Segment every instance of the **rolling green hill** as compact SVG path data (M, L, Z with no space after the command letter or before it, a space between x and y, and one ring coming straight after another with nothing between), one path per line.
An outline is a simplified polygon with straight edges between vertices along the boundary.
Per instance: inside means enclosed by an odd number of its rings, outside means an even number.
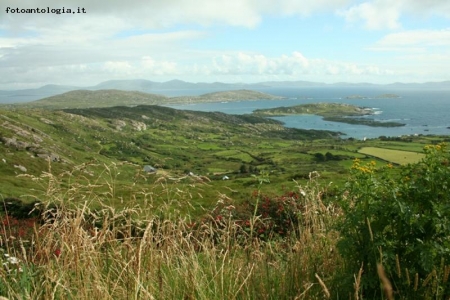
M128 106L137 105L142 105L161 104L166 102L169 98L161 95L151 94L140 92L131 91L111 90L87 91L89 90L77 90L69 92L19 105L22 107L31 108L60 109L75 108L104 107L108 107L120 105Z
M298 153L298 144L338 138L338 133L334 132L285 128L277 121L253 115L228 115L220 113L185 111L159 106L120 106L120 107L54 110L20 108L0 111L0 175L2 179L0 197L39 197L36 191L45 189L41 180L36 179L50 170L56 174L71 172L80 165L86 165L77 176L83 180L103 180L105 167L113 164L118 168L117 185L123 197L134 184L147 187L160 176L167 176L171 178L183 178L187 185L194 179L185 176L190 173L208 177L216 188L207 190L210 196L199 200L196 205L208 205L218 192L224 193L230 189L251 189L257 187L257 181L250 176L264 170L271 172L280 172L276 181L285 181L295 177L298 170L292 160L306 167L300 173L305 174L314 169L313 155ZM143 171L144 165L151 165L158 169L157 174L147 176ZM221 180L224 175L234 176L238 179L225 183ZM295 173L281 171L284 164L291 166ZM246 170L247 174L241 174L239 170Z

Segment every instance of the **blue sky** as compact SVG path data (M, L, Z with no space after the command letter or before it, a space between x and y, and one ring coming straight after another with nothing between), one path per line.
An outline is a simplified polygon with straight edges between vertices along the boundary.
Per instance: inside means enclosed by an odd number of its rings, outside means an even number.
M88 0L2 0L0 4L0 89L14 89L38 87L47 84L56 84L86 86L113 79L145 79L155 81L178 79L193 82L248 82L298 80L332 83L339 82L364 82L379 83L445 81L450 78L450 0L317 0L313 1L291 0L230 0L226 1L184 0L127 0L92 1ZM85 14L12 13L14 9L37 8L70 9L85 8Z

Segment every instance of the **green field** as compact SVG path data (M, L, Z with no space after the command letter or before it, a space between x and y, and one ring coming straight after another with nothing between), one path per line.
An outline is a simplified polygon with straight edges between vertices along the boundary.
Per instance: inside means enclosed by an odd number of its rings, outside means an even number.
M364 154L372 156L397 164L401 164L401 165L418 162L420 160L424 157L424 154L415 152L396 150L382 148L374 147L363 147L357 152Z

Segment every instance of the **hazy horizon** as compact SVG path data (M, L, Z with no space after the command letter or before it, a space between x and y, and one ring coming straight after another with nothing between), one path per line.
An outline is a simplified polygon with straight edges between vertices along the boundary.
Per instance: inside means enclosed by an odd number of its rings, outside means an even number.
M422 85L433 84L450 83L450 80L438 81L412 82L393 82L385 83L361 82L331 82L329 83L313 81L295 80L273 80L269 81L249 82L232 82L210 81L211 82L204 81L192 82L179 79L176 78L165 81L159 81L139 78L137 79L116 79L106 80L92 84L82 85L82 86L66 84L61 84L49 83L31 88L19 89L0 89L0 90L5 91L17 91L31 89L38 89L43 88L49 86L70 87L81 88L91 88L102 84L111 82L138 81L145 81L161 84L172 82L182 82L190 84L214 84L237 85L248 86L261 84L268 83L275 83L279 84L286 83L287 85L297 83L317 84L316 88L321 86L320 85L330 86L343 84L342 85L348 84L349 86L354 85L360 85L362 86L367 85L380 86L380 87L399 84L400 85ZM281 84L280 87L284 87ZM450 90L450 84L449 87Z

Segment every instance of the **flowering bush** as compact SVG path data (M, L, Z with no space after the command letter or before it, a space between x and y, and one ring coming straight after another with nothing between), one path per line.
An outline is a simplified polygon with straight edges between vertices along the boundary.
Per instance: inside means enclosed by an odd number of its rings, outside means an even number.
M302 208L300 201L300 194L295 192L287 192L280 196L261 195L259 191L254 191L249 200L239 205L224 205L216 207L212 213L214 220L221 222L229 221L241 228L241 234L243 234L265 240L275 237L287 237L293 230L297 228Z
M247 200L240 204L232 203L231 199L224 200L219 201L211 213L211 217L204 219L198 223L192 224L192 228L197 229L207 222L212 222L220 228L228 228L233 227L238 239L244 237L257 238L261 240L269 240L289 237L294 234L298 234L301 229L306 226L311 226L311 219L317 219L318 214L323 214L322 210L327 209L320 200L321 192L316 194L311 191L315 188L309 185L305 187L306 192L300 187L298 191L289 191L279 195L270 195L261 193L259 190L255 190Z
M299 222L304 208L301 201L301 194L297 192L286 192L279 196L275 195L275 196L260 194L259 191L255 191L249 201L245 202L243 206L250 218L252 213L260 217L259 222L255 223L255 227L254 229L258 237L265 239L269 237L286 237L294 231L298 229Z
M20 219L7 214L7 215L0 216L0 246L8 248L8 247L12 247L20 242L28 241L29 243L32 239L34 234L34 228L38 223L38 219L33 217L25 219Z
M445 144L424 147L426 157L419 163L400 167L397 176L387 171L392 165L378 167L374 161L363 166L359 160L355 160L340 203L344 216L338 225L341 236L339 247L341 253L346 260L349 273L356 274L362 265L363 273L362 289L367 298L380 297L380 282L377 272L377 263L381 263L385 269L388 276L394 283L395 288L404 295L417 296L419 292L450 296L450 286L447 280L450 270L450 173L449 162L450 156ZM433 286L431 290L426 285Z

